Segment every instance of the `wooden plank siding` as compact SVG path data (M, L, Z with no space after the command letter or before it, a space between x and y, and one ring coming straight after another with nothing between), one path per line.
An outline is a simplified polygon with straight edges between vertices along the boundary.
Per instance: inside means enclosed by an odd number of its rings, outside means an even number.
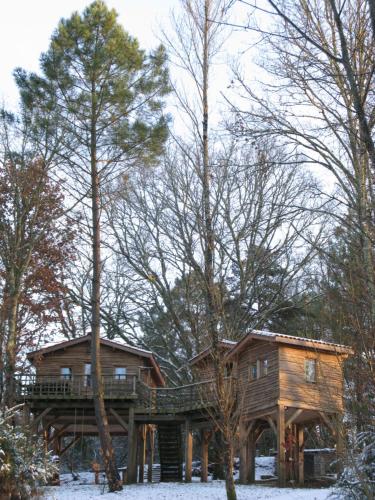
M279 374L280 400L285 404L296 407L304 407L332 413L343 411L343 403L342 399L343 391L343 371L342 366L343 358L333 353L329 353L298 348L291 346L279 345ZM305 359L315 359L317 363L316 382L308 382L305 378Z
M48 376L54 376L59 375L61 367L71 367L73 376L80 376L84 375L84 367L86 363L91 363L90 346L88 341L80 344L69 346L64 349L62 349L47 353L35 360L37 375ZM141 374L141 379L150 386L156 387L157 384L153 377L149 375L152 371L147 358L113 348L105 345L101 345L101 353L102 371L104 376L113 376L115 372L115 367L126 367L128 375L137 375ZM148 369L139 369L141 367Z
M277 404L279 393L278 353L278 346L265 342L259 342L247 345L239 356L237 363L237 374L239 378L239 392L243 409L243 416L246 417L260 408L271 407ZM249 373L249 368L251 364L264 359L268 359L268 374L259 378L254 380L250 380Z

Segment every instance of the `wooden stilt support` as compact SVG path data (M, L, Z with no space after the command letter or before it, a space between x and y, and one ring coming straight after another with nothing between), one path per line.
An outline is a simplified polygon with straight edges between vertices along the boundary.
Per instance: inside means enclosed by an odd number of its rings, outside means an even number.
M251 484L255 482L255 467L256 445L256 434L257 428L253 428L249 433L246 450L248 467L247 472L246 482Z
M247 444L248 440L247 423L241 420L239 427L240 452L240 459L239 482L241 484L247 484L248 472L248 465L249 467L248 461Z
M298 454L297 452L298 458L298 482L299 486L303 486L304 484L304 429L303 425L300 424L296 426L297 428L297 448Z
M134 407L130 407L129 410L128 435L128 453L127 476L127 483L129 484L136 483L137 479L137 432L136 425L134 421Z
M144 480L144 468L146 456L146 425L141 425L140 427L139 438L139 459L138 478L138 482L143 484Z
M51 408L48 408L44 409L42 413L41 413L33 420L31 424L32 430L37 430L38 426L38 425L43 418L45 416L53 409Z
M118 422L123 428L126 431L128 431L128 426L127 424L121 416L112 408L110 408L110 412L115 418Z
M336 430L335 436L336 438L336 443L337 465L337 472L338 478L342 474L343 470L344 462L343 464L344 458L345 443L344 434L344 429L342 419L338 415L335 422Z
M50 428L49 426L43 429L43 435L44 451L46 455L48 452L49 436Z
M72 440L60 453L60 457L67 452L69 448L70 449L71 445L72 446L78 441L81 439L81 435L77 436L73 439Z
M280 487L286 487L286 474L285 451L285 410L283 405L279 405L278 409L277 418L277 438L278 460L278 482Z
M25 404L23 408L23 424L25 428L29 427L30 425L30 409L29 405Z
M148 466L147 479L149 483L151 483L153 479L153 470L152 472L153 466L154 453L155 441L155 431L154 426L150 426L148 434L149 436L149 445L148 462Z
M190 420L186 420L185 425L185 482L191 482L192 478L192 461L193 441L191 425Z
M207 482L208 480L208 456L209 442L211 438L212 432L207 430L201 430L201 482Z

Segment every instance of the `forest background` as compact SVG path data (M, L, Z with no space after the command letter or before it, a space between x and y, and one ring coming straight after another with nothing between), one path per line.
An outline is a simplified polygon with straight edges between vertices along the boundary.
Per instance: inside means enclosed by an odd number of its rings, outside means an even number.
M334 1L250 4L244 1L180 1L170 23L156 29L156 38L145 37L144 44L154 52L133 70L144 75L137 92L147 97L133 107L134 116L128 119L110 85L104 124L112 123L99 155L84 157L85 136L78 134L85 102L75 97L61 68L57 72L53 57L56 46L44 46L43 75L38 68L12 59L13 66L24 66L15 73L22 104L17 112L10 87L5 92L1 129L0 226L0 278L1 296L0 339L3 399L10 403L14 371L25 369L23 352L57 338L73 338L97 329L104 336L154 351L171 385L192 381L188 360L209 344L217 345L219 338L237 340L252 327L348 344L356 351L346 373L351 421L360 434L373 422L375 285L374 266L374 82L374 8L372 0L338 3ZM97 220L88 202L93 196L93 157L97 175ZM90 251L95 237L102 254ZM61 40L69 46L69 36L61 32ZM74 115L75 129L67 127ZM67 107L66 94L75 105ZM130 35L138 35L125 23Z

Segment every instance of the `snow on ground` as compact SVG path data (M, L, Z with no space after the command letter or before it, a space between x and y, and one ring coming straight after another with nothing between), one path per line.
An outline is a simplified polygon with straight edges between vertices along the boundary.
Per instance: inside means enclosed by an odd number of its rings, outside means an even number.
M89 500L93 499L112 500L183 500L197 499L202 500L226 500L224 481L211 481L205 484L200 483L198 477L190 484L178 483L162 483L126 485L121 493L110 494L103 490L103 486L93 484L94 477L93 473L80 473L79 481L73 481L71 475L61 475L61 487L45 487L43 499L48 500ZM238 500L327 500L332 490L330 489L306 489L290 488L282 489L260 485L236 485Z

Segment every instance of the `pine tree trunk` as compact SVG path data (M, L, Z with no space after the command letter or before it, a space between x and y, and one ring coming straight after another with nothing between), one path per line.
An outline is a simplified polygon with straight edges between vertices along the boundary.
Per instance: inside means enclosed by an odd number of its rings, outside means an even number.
M104 386L102 376L100 352L100 282L101 274L100 241L100 195L99 176L97 168L96 149L96 132L93 124L91 132L91 177L92 199L92 258L93 264L92 287L91 310L91 352L93 396L96 419L100 441L103 461L110 492L118 491L122 489L120 478L116 467L115 460L105 407L104 398Z
M16 391L15 382L16 360L17 344L17 313L19 297L19 293L16 288L15 284L11 286L8 301L7 329L6 333L5 360L4 402L5 406L12 407L15 403L15 395Z

